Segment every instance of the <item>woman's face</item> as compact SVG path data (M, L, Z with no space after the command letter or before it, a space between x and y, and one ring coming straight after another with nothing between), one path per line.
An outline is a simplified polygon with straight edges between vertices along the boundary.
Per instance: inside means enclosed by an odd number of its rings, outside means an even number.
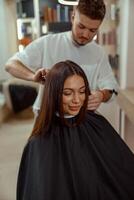
M77 115L79 112L84 103L85 99L85 85L84 81L82 77L78 75L73 75L69 77L65 80L63 91L63 96L62 94L63 100L63 110L65 114L73 115Z

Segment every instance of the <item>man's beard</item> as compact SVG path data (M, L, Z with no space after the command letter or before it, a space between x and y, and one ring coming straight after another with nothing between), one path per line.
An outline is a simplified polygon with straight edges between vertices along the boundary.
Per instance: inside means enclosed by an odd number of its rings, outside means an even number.
M77 42L77 40L74 40L72 37L73 43L77 46L83 46L87 44L88 43L84 44Z
M84 46L90 42L91 41L89 41L85 43L80 43L76 40L75 39L73 32L72 33L72 41L75 46L79 47L80 46Z

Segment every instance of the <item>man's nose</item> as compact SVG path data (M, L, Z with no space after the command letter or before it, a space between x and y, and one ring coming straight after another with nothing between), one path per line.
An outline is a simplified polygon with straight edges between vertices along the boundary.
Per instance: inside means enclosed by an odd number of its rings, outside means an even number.
M90 31L87 29L86 28L83 32L83 37L87 39L91 38L90 37Z

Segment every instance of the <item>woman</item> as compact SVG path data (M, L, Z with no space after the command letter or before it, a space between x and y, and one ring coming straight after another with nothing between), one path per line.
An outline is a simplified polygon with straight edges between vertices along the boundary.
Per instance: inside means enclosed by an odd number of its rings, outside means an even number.
M134 194L133 189L134 183L134 155L129 149L106 119L102 116L92 112L86 111L88 98L90 92L87 79L82 69L76 64L70 61L56 63L47 75L42 103L41 110L33 128L32 134L23 152L18 178L17 191L17 200L100 200L134 200Z

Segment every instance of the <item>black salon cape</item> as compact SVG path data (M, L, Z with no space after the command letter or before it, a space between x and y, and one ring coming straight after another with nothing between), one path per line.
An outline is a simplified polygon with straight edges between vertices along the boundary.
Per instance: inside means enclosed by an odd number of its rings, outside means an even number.
M134 155L106 119L100 115L91 112L86 114L85 121L76 127L71 128L61 124L59 117L56 116L49 134L32 138L25 147L22 157L19 171L17 189L17 200L134 200ZM69 123L75 122L76 117L67 119Z

